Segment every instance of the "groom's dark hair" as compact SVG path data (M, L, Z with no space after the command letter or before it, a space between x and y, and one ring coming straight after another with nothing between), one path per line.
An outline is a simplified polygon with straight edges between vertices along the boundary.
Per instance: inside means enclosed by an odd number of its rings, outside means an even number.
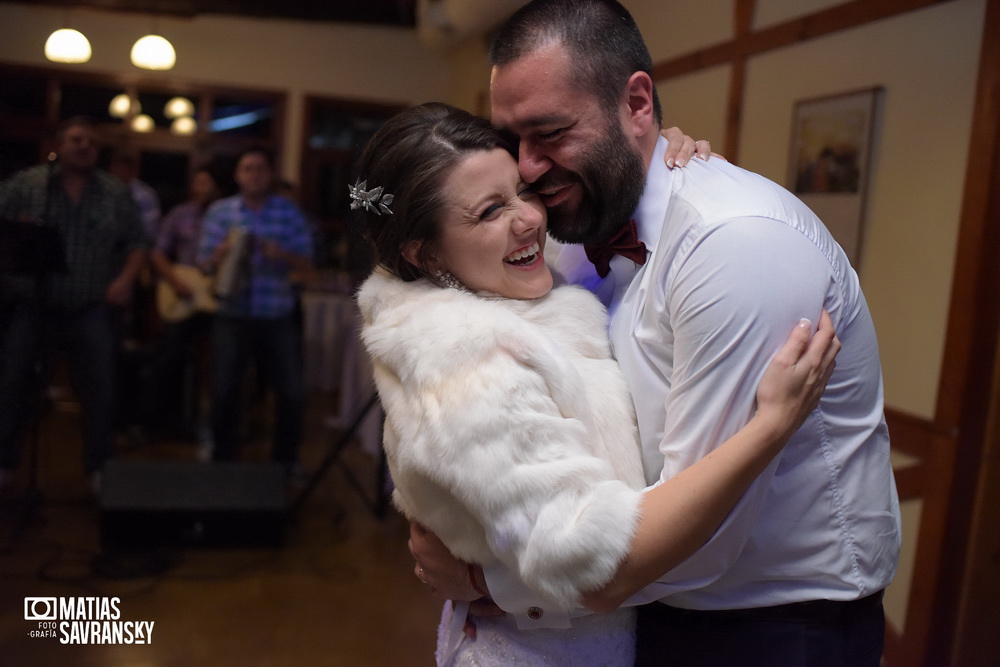
M561 43L567 48L573 63L574 84L594 95L608 113L616 112L627 80L635 71L642 71L652 76L652 60L637 25L627 9L613 0L534 0L517 11L498 31L491 46L490 63L493 68L501 68L548 44ZM662 123L662 110L655 87L652 91L655 117L658 123Z

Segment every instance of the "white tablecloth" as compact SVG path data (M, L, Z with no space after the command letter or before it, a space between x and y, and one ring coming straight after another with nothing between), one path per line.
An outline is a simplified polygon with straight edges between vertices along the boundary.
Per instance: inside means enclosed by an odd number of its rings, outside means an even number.
M330 392L338 390L337 410L324 421L329 428L347 429L365 407L375 391L369 359L363 349L358 334L360 327L360 314L354 299L344 294L306 291L302 294L303 313L306 387L310 389ZM382 411L377 403L368 413L360 424L356 433L364 450L373 456L377 456L380 449Z

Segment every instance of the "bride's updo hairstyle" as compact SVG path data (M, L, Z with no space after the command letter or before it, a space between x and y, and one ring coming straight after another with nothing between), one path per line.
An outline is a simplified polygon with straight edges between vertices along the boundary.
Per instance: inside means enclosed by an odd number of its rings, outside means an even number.
M429 103L405 110L384 123L367 144L357 164L357 182L364 183L367 192L382 186L382 198L391 195L390 213L376 205L359 208L364 217L365 236L374 249L375 263L406 282L426 277L437 283L439 279L426 270L427 262L439 238L439 217L444 206L443 189L446 178L463 159L473 153L501 148L514 154L513 144L485 119L442 103ZM403 246L412 241L422 241L418 268L402 256Z

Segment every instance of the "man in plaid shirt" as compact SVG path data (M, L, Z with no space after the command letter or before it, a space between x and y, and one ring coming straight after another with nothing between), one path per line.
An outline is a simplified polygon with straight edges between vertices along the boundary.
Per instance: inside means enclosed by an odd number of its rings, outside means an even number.
M273 385L276 398L272 458L293 469L302 435L305 395L302 350L302 331L296 316L297 294L292 277L312 269L312 238L304 217L292 201L273 193L273 160L269 151L252 147L241 154L236 164L235 179L240 191L237 195L217 201L208 210L204 220L198 262L206 272L215 272L231 250L230 230L241 227L249 239L243 274L237 282L237 289L221 300L213 328L213 387L212 424L215 460L235 460L239 454L240 379L252 355Z
M84 464L95 492L99 489L101 468L112 452L116 412L118 357L120 349L118 318L131 299L134 282L145 260L146 240L136 207L126 186L109 174L96 168L98 145L95 125L87 118L72 118L64 123L57 134L58 162L23 170L0 185L0 223L35 222L54 227L61 235L68 270L35 279L24 276L2 276L0 295L0 459L0 486L9 480L20 461L19 441L35 409L45 377L35 375L36 363L49 347L63 348L67 352L76 396L80 402L83 422Z

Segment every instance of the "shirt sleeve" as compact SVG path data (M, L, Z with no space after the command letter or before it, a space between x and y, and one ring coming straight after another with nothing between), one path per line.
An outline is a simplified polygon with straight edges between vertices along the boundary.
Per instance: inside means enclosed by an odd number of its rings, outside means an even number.
M802 233L782 223L764 218L735 219L717 226L694 244L667 285L667 321L660 324L670 330L675 341L660 451L665 459L659 482L669 479L718 447L747 423L755 411L756 388L770 360L802 317L817 323L833 281L830 264ZM702 548L632 601L637 604L675 592L705 587L722 576L740 555L774 478L780 454L754 482L711 539Z
M26 172L18 172L0 183L0 217L9 220L18 220L29 214L27 203L30 198L27 193L31 190L30 180ZM40 180L37 190L44 186L44 181Z
M148 249L150 241L142 225L139 209L127 187L123 186L118 189L115 201L116 215L122 226L123 247L126 252Z
M286 228L286 235L283 241L286 249L295 253L309 258L313 258L313 244L312 235L305 217L297 206L288 201L286 214L288 221Z
M513 616L520 630L546 629L565 629L572 626L570 610L563 604L547 599L536 590L529 587L509 568L500 561L483 566L483 571L491 597L499 607Z
M202 231L197 254L197 262L201 267L209 260L216 247L223 241L228 231L227 218L224 207L227 202L221 201L211 205L207 211L203 220Z
M154 249L163 253L172 259L177 247L177 233L178 225L184 214L182 207L175 207L163 217L158 227L154 245Z

